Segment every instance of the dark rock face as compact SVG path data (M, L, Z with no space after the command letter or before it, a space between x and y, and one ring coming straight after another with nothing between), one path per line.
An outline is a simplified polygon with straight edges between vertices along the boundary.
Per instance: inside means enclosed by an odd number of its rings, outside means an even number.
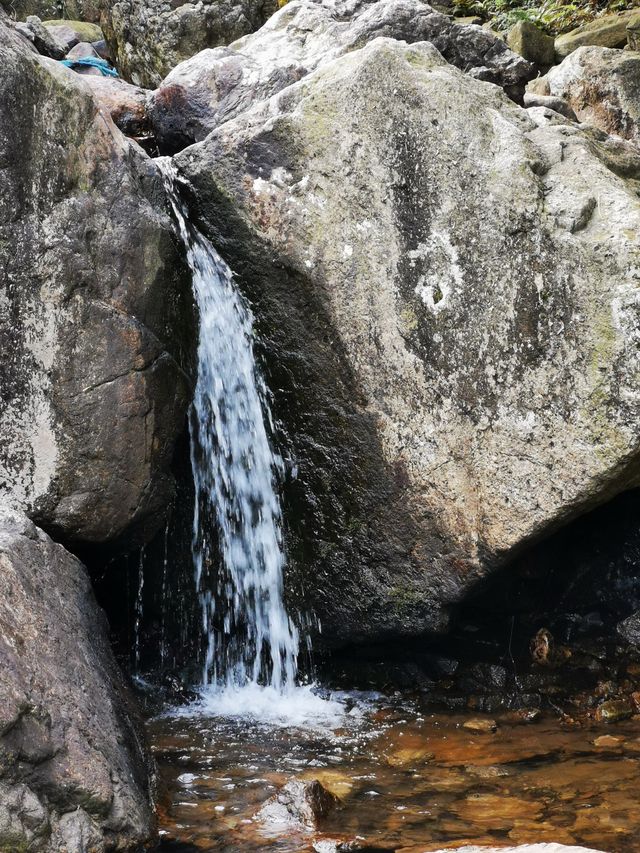
M255 304L275 410L291 439L284 453L294 460L286 487L292 588L304 589L329 644L444 629L450 605L527 544L639 481L640 360L632 344L640 328L636 292L639 156L631 145L580 129L555 113L553 122L517 107L500 92L448 65L432 46L379 39L322 67L268 101L254 106L175 158L189 185L191 206Z
M203 138L217 126L247 110L254 103L275 94L336 57L362 47L377 38L387 37L408 42L430 41L448 61L475 77L502 86L516 101L521 101L525 85L535 74L534 66L508 49L503 41L480 27L454 25L448 17L435 11L422 0L379 0L356 3L331 3L320 0L292 0L282 10L272 17L262 29L227 48L203 51L178 66L169 74L155 93L151 103L151 116L160 148L171 154Z
M102 8L101 23L119 69L125 78L138 85L153 88L180 62L206 48L228 44L238 38L259 28L277 8L277 0L204 0L198 4L159 0L118 0L114 2L100 0Z
M134 850L152 838L154 826L151 802L150 763L137 725L130 713L128 695L110 649L106 621L95 603L84 566L19 513L0 505L0 747L0 851L99 853L108 850Z
M114 541L122 537L144 538L160 525L174 485L169 471L175 439L182 432L190 385L186 373L193 339L190 281L165 208L162 182L151 160L121 135L79 76L53 62L26 51L16 33L0 25L0 345L5 357L0 368L0 498L24 509L45 528L67 543Z

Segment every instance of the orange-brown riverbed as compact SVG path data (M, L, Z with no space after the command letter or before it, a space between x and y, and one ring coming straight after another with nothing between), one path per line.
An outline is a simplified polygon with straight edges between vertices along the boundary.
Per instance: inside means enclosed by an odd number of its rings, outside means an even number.
M336 727L271 728L243 721L203 716L165 716L150 722L150 731L161 774L161 851L199 851L304 853L325 848L328 839L355 843L350 849L374 849L415 853L471 843L499 846L548 841L582 845L613 853L640 852L640 717L610 725L589 722L566 724L548 713L526 723L507 715L491 718L499 724L495 731L475 731L465 727L477 714L435 714L413 703L379 697L358 702ZM340 798L341 803L315 831L266 824L255 816L262 805L281 786L293 778L316 779Z

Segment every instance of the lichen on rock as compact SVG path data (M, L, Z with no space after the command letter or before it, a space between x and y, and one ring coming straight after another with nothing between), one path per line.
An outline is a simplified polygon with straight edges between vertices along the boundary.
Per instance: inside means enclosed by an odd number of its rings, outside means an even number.
M269 100L256 105L177 157L194 209L255 302L278 416L287 428L298 473L287 485L291 556L329 643L442 629L449 607L478 581L534 539L638 481L639 360L635 343L639 326L637 293L640 159L633 146L577 126L555 112L519 109L497 87L472 79L447 63L434 47L380 38L327 64Z

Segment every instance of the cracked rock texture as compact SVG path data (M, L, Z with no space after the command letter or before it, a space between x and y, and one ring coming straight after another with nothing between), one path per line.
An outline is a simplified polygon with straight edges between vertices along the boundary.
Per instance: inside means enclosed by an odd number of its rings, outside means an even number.
M186 375L193 339L190 281L166 211L162 182L152 161L120 133L80 76L30 51L16 34L0 22L0 347L4 355L0 367L0 498L27 511L34 520L65 543L96 543L145 538L160 525L174 487L170 472L174 443L182 430L191 387Z
M173 0L99 0L101 7L101 24L121 74L136 85L153 88L180 62L206 48L227 44L259 28L278 7L277 0L201 0L197 3Z
M516 100L522 100L525 84L537 73L534 66L507 48L502 40L478 26L459 26L421 0L291 0L258 31L224 48L203 51L182 63L166 77L152 98L151 116L159 143L169 154L201 140L215 127L245 111L251 104L275 94L320 66L381 36L409 42L428 41L435 45L447 61L477 78L500 85Z
M52 540L21 513L0 504L0 754L0 852L61 853L101 853L108 850L137 850L153 836L150 765L138 726L129 709L129 699L109 644L106 620L94 600L87 574L80 562Z
M546 75L531 82L528 86L532 92L564 98L570 105L579 119L610 134L614 134L637 142L640 138L640 53L633 51L623 51L601 47L580 47L568 56L561 64L550 69Z
M305 591L308 605L319 615L325 643L443 629L452 603L528 543L627 487L640 485L640 156L632 144L574 124L544 107L522 110L498 89L447 64L433 46L380 39L335 60L224 125L176 157L193 209L254 303L276 412L290 437L289 455L297 460L286 485L291 588Z

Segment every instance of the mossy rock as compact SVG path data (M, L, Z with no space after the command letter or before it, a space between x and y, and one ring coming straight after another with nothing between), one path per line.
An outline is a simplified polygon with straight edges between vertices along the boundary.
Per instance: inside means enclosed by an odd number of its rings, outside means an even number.
M584 46L595 46L611 48L623 48L627 42L627 26L632 18L638 15L638 10L630 10L614 15L605 15L556 38L555 43L555 50L557 62L561 61L578 48Z
M60 19L42 21L46 27L52 30L59 27L65 27L74 31L77 35L80 42L86 42L91 43L103 40L104 36L102 30L97 24L89 23L84 21Z

